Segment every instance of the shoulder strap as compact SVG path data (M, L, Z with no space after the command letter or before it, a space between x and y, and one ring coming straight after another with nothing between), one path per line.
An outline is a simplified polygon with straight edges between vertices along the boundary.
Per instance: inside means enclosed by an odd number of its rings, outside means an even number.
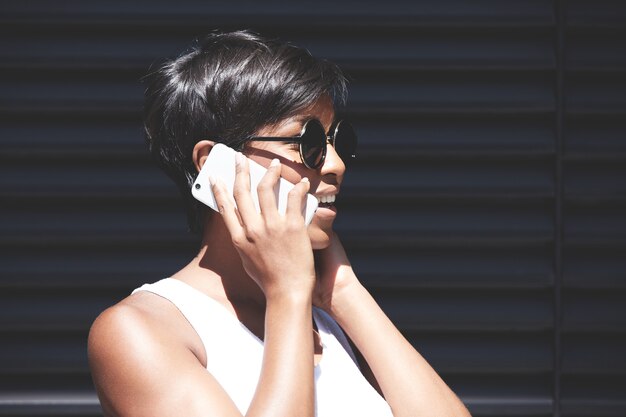
M222 314L223 312L216 308L216 302L187 284L176 279L166 278L151 284L145 284L133 291L133 294L140 291L148 291L169 300L183 315L192 326L199 336L206 348L207 341L211 340L211 335L208 327L202 324L217 314Z
M354 353L344 332L331 316L321 309L314 307L313 310L314 317L319 327L323 327L325 329L319 329L333 336L341 347L345 350L355 364L359 366Z

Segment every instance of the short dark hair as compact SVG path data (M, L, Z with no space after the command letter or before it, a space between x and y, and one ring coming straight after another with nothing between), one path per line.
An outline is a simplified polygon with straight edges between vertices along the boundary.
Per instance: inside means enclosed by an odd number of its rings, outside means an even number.
M213 33L198 41L186 52L174 60L167 61L156 70L146 76L147 86L145 93L144 124L147 144L157 164L172 178L179 188L186 208L189 227L194 232L201 233L205 208L191 196L191 187L197 175L192 158L193 147L201 140L208 139L226 144L238 150L262 127L279 122L312 105L324 95L329 95L335 104L344 104L346 97L346 80L338 66L326 60L313 57L306 49L273 39L266 39L247 30L225 33Z

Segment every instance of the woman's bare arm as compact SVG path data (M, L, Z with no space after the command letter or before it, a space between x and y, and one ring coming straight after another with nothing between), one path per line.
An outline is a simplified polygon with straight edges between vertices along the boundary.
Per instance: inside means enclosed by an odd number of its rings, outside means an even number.
M302 203L309 187L306 180L297 185L290 193L286 216L280 216L277 211L273 190L281 172L278 161L272 164L259 186L259 200L263 214L257 213L251 199L247 162L239 157L235 187L236 211L223 186L214 183L214 191L222 216L248 275L262 288L266 298L263 363L258 384L246 416L261 417L312 417L314 413L314 356L312 330L312 294L315 281L312 249L301 212ZM107 416L154 417L178 415L190 417L201 416L229 417L241 415L228 395L178 335L169 331L177 326L164 326L155 313L160 308L145 308L147 301L138 302L137 294L104 312L94 323L89 338L89 357L95 384Z
M154 303L146 305L141 301L134 301L134 296L103 312L93 324L89 336L88 349L91 372L105 416L110 417L129 417L185 415L194 416L205 416L208 411L220 416L241 416L232 401L217 382L198 361L197 357L159 323L157 318L147 311ZM166 304L166 300L156 300L158 296L153 296L154 302Z
M318 285L318 293L323 295L316 300L341 326L363 356L372 372L395 417L415 417L422 416L445 417L469 417L470 413L459 399L427 362L403 336L356 277L346 257L338 238L334 236L330 247L320 252L317 257L318 267L321 271L323 284Z
M191 417L198 416L242 416L228 395L192 352L161 318L151 313L149 309L176 309L169 302L154 295L140 293L103 312L92 327L89 338L89 357L93 378L106 416L163 416L182 415ZM307 415L307 409L312 410L312 393L301 392L307 381L313 379L313 353L311 332L310 301L293 299L267 304L264 359L259 386L247 416L276 416ZM178 320L180 326L188 325L182 315ZM299 362L304 363L302 367L294 366ZM310 362L310 375L307 366Z

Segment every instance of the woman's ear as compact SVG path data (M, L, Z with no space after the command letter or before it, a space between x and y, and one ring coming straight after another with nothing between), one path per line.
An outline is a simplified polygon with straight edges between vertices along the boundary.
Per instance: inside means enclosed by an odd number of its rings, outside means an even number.
M201 140L194 146L192 154L193 161L196 168L198 172L199 172L207 158L215 143L214 141L206 140Z

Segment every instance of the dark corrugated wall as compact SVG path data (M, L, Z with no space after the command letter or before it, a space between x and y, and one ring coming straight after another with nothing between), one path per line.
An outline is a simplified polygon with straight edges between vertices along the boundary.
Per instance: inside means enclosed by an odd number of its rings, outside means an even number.
M86 362L86 332L95 315L142 283L154 281L176 270L195 253L196 242L188 235L174 186L150 162L143 145L140 120L142 89L139 81L151 63L180 52L195 37L213 29L250 28L309 47L313 53L338 61L352 77L350 108L344 112L358 128L362 142L360 159L346 180L337 226L361 277L402 330L466 402L475 416L626 416L626 3L618 1L410 1L289 3L248 1L238 3L139 1L40 1L1 2L0 33L0 416L99 416Z

